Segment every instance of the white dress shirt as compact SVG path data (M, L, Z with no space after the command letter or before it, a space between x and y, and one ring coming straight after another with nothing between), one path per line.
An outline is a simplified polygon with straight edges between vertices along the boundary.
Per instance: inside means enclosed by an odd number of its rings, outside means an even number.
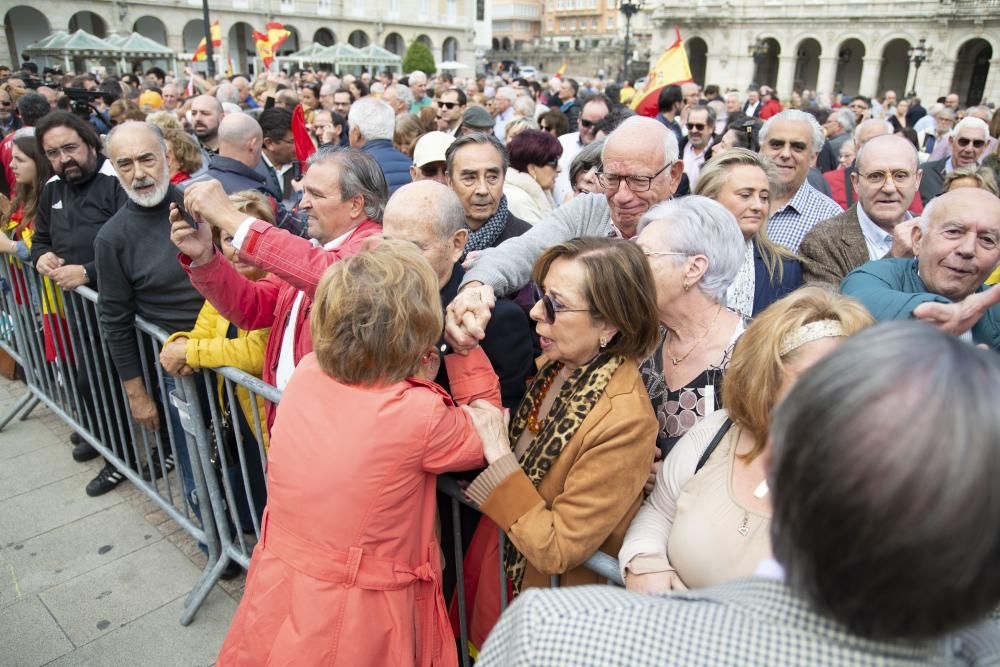
M883 258L891 249L892 245L892 234L879 226L873 221L870 218L859 204L857 208L857 213L861 229L864 237L868 251L870 260L875 260ZM907 211L904 215L904 220L910 219L913 216Z

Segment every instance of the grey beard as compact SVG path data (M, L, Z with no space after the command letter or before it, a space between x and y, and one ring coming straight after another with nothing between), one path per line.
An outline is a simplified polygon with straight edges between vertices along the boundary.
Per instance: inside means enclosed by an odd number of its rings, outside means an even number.
M169 174L165 174L161 181L156 186L152 193L144 195L140 195L132 187L125 187L126 193L131 200L138 205L145 208L151 208L160 204L166 196L169 186Z

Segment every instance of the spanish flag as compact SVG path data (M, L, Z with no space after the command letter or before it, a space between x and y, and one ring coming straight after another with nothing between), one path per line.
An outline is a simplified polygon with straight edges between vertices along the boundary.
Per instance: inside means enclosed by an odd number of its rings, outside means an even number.
M567 63L564 62L561 66L556 73L556 77L562 78L564 75L566 71L567 67Z
M213 49L221 48L221 30L218 19L211 24L210 32ZM193 61L198 62L207 60L207 48L205 39L203 36L193 56Z
M274 53L280 46L292 34L279 22L270 22L266 24L266 34L254 31L253 36L255 42L258 55L261 59L265 68L269 68L274 58Z
M630 105L639 115L651 117L655 117L658 112L658 98L661 89L668 85L684 83L692 81L692 77L686 53L680 33L679 27L675 26L676 41L662 54L649 73L647 82L643 89L637 91L633 97Z

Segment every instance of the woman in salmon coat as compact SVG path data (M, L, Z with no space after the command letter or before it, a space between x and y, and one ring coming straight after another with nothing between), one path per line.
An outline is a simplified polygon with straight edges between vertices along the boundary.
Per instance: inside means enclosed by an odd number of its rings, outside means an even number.
M481 400L474 407L456 407L448 395L428 378L435 377L439 361L434 345L443 331L437 280L428 263L410 243L383 241L375 248L331 266L318 287L311 322L314 352L303 358L285 390L273 429L268 463L268 504L247 579L246 591L218 658L218 665L457 665L440 586L439 550L434 531L436 474L483 465L482 445L473 420L495 430L503 430L500 410ZM452 391L458 402L485 399L500 406L498 380L484 354L476 350L466 357L451 355L446 360Z

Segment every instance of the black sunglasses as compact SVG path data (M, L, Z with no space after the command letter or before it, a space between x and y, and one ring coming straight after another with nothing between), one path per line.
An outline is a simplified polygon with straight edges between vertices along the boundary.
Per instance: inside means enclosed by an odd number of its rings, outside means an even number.
M702 131L705 129L706 125L702 123L687 123L686 126L688 130L695 130Z
M961 137L956 139L956 143L961 147L967 147L971 143L976 150L980 149L986 144L986 140L982 139L978 139L974 140L966 137Z
M451 110L461 105L457 102L439 102L439 106L445 109Z
M532 285L532 293L536 302L541 302L544 310L546 323L550 325L555 324L557 313L566 312L592 312L591 309L572 309L566 308L561 305L557 308L554 301L536 285Z
M587 129L593 128L597 123L597 122L584 119L580 119L579 122L580 126Z

